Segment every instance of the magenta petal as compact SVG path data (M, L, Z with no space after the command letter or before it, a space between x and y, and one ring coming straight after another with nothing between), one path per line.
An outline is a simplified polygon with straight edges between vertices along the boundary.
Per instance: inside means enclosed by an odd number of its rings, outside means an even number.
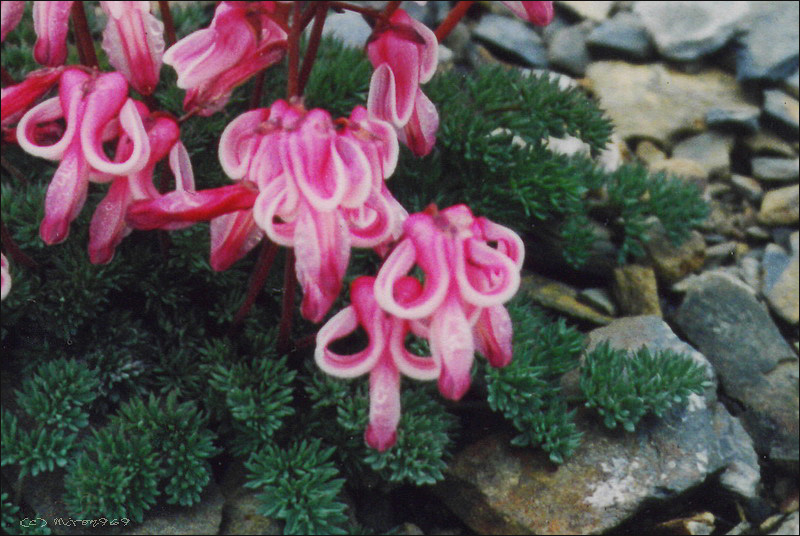
M198 192L184 191L178 191L172 192L152 201L137 201L131 205L126 216L127 222L134 228L147 230L159 228L166 228L171 224L209 220L228 213L251 208L257 196L258 192L244 182Z
M125 220L125 212L131 201L131 196L128 184L128 177L119 177L112 182L107 194L97 206L91 221L89 231L89 251L90 261L94 264L105 264L111 261L115 253L115 249L124 238L126 230L130 230L127 226Z
M269 118L269 109L262 108L244 113L229 123L224 130L220 138L219 149L219 159L224 172L231 178L235 180L243 178L247 173L251 159L258 145L258 127Z
M523 19L536 25L543 26L547 25L552 21L554 14L552 1L503 1L502 3L511 10L514 14Z
M296 224L294 241L295 257L295 267L297 278L303 290L303 299L301 305L301 315L311 322L320 322L340 292L349 259L350 243L346 225L337 211L327 212L319 212L306 205L301 208Z
M9 292L11 287L11 279L9 271L9 264L6 258L3 254L0 254L0 300L5 299Z
M270 240L277 244L289 247L294 247L296 210L291 213L295 218L289 218L287 212L287 182L285 177L279 177L260 191L253 207L253 217L258 226L265 231ZM286 218L281 222L275 220L284 216Z
M341 202L341 206L347 208L356 208L364 204L372 189L373 182L372 167L363 150L355 141L341 135L334 138L334 147L343 164L346 178L346 190Z
M88 183L87 178L88 166L80 150L80 146L75 139L65 153L48 187L45 199L44 211L45 215L40 227L40 236L45 243L50 245L59 243L68 237L70 224L81 210L86 198Z
M511 319L505 307L501 305L497 305L483 309L474 327L475 341L478 350L489 362L494 367L503 367L509 364L513 358L512 343L513 330Z
M434 104L427 97L421 90L418 90L413 112L409 121L398 133L399 140L406 144L416 156L424 156L430 153L434 146L436 141L436 135L439 125L439 116Z
M25 5L25 1L8 0L0 2L0 42L4 41L7 34L17 26L21 19L24 13Z
M223 271L243 257L262 240L264 233L254 222L251 210L241 210L212 219L210 225L211 242L210 265L216 271Z
M34 46L34 59L42 65L51 66L63 65L67 57L66 37L68 32L68 23L71 7L74 1L35 1L33 7L34 28L37 35L37 40Z
M62 72L62 68L46 68L29 73L22 82L2 89L2 106L0 109L0 120L5 123L7 119L16 114L20 114L28 109L35 101L49 90L58 82ZM3 2L3 6L7 3L17 3L15 2Z
M431 380L436 379L439 375L441 370L441 366L439 361L429 356L418 356L408 351L405 346L405 338L409 330L410 322L398 319L394 319L392 323L392 329L389 350L394 361L397 367L401 373L409 377L419 380Z
M441 364L441 371L438 384L441 394L450 400L459 400L469 388L471 381L471 369L474 358L474 343L469 323L461 308L455 295L451 294L447 298L442 306L434 313L430 328L430 343L432 354Z
M491 242L497 242L497 250L509 257L515 264L520 271L524 260L524 244L520 237L512 230L504 226L495 223L484 217L475 218L475 224L481 239Z
M519 270L513 260L484 242L474 238L466 238L458 241L455 253L455 275L459 290L464 300L479 307L488 307L506 302L516 293L520 284ZM469 270L476 270L482 273L482 277L470 277Z
M401 407L400 402L400 376L398 371L391 359L383 357L373 369L370 374L370 401L369 424L365 433L365 440L370 447L382 452L394 445L396 441L396 431L400 418Z
M102 47L106 52L112 66L122 73L135 89L143 95L151 94L158 83L165 43L163 23L150 13L149 2L123 1L103 2L99 3L108 17L107 25L103 33Z
M374 116L382 120L389 122L397 127L402 127L404 122L397 112L396 95L396 83L394 75L388 64L384 63L377 66L371 77L370 82L367 105L369 112Z

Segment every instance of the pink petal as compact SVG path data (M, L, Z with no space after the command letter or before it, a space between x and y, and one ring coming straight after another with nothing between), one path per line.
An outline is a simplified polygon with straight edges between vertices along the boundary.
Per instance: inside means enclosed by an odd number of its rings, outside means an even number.
M436 141L436 135L439 125L439 120L438 113L434 105L421 90L418 90L413 112L409 121L402 129L398 130L398 138L417 156L424 156L430 153L434 146Z
M229 123L224 130L220 138L219 147L219 159L224 172L231 178L235 180L243 178L246 174L260 137L257 133L257 128L268 119L270 114L269 109L262 108L244 113Z
M243 210L223 215L211 220L210 226L211 242L210 265L216 271L224 271L234 263L243 257L262 240L264 233L254 222L251 210Z
M554 14L552 1L502 1L514 14L523 19L536 25L543 26L547 25L552 21Z
M360 140L360 144L372 167L374 188L380 188L384 180L391 176L395 170L399 154L399 146L395 130L391 123L375 117L371 117L367 109L362 106L355 106L349 118L348 132L355 140Z
M524 261L524 244L521 238L515 232L508 228L493 222L484 217L475 218L475 226L480 237L484 240L492 242L497 242L497 250L509 257L515 264L520 271Z
M398 218L390 199L391 195L388 190L380 193L373 191L361 208L343 210L342 214L348 224L353 247L366 248L376 247L392 239L397 229L402 223Z
M405 346L405 338L409 330L409 322L397 319L393 320L389 350L395 364L401 373L409 377L419 380L432 380L438 378L441 371L441 366L439 361L429 356L418 356L408 351Z
M29 73L22 82L2 89L2 106L0 110L0 120L5 124L8 119L16 114L20 114L27 110L36 100L50 90L54 84L58 82L62 72L62 68L46 68ZM3 5L18 2L2 2Z
M400 375L392 360L384 356L373 369L370 374L370 401L369 424L365 433L365 440L369 446L383 452L395 444L396 440L396 431L400 418L401 407L400 402Z
M126 231L130 231L125 222L125 212L131 201L130 191L128 187L128 177L119 177L112 182L107 194L97 206L91 221L89 231L89 251L90 261L94 264L105 264L111 261L115 253L115 249L123 239Z
M350 243L346 225L337 211L327 212L317 212L305 203L300 210L295 229L294 246L296 259L295 266L297 278L303 290L303 299L301 305L301 315L311 322L319 322L327 312L340 292L349 259Z
M182 39L167 50L163 57L164 63L173 66L178 74L177 86L183 89L190 89L212 79L233 66L252 49L256 47L256 38L253 28L247 23L244 10L231 6L227 3L221 3L217 8L210 28L197 31Z
M480 240L472 238L463 238L458 241L455 253L455 274L459 290L464 300L479 307L488 307L501 304L509 300L518 290L520 283L519 270L513 260ZM468 271L474 268L483 273L484 277L478 278L479 285L475 284Z
M430 328L430 345L433 357L441 363L441 371L438 383L439 389L443 396L452 400L459 400L470 387L472 363L474 359L474 343L469 323L461 308L457 297L453 294L449 294L443 305L434 313Z
M346 179L346 190L341 202L341 206L347 208L356 208L364 204L371 192L373 183L372 168L362 148L354 141L345 136L337 135L334 139L335 150L342 162Z
M296 207L292 212L288 211L287 179L283 176L278 178L261 190L253 206L253 216L255 221L266 233L270 240L279 245L290 247L294 247L295 233ZM283 222L275 222L279 218L283 219Z
M82 153L77 138L73 142L65 152L57 169L48 187L45 200L44 211L45 216L40 226L40 236L46 244L51 245L62 242L69 235L69 225L81 210L86 198L88 182L86 178L88 173L88 166Z
M67 57L66 37L68 30L68 21L73 1L35 1L33 7L34 28L37 35L37 40L34 46L34 59L42 65L51 66L63 65Z
M6 258L3 254L0 254L0 300L5 299L9 292L11 287L11 279L9 271L9 264Z
M25 5L24 1L7 0L0 2L0 42L4 41L8 33L16 27L20 21L24 13Z
M134 88L143 95L150 95L158 84L165 43L163 35L165 25L150 13L150 3L146 1L117 1L111 2L101 1L100 5L109 18L103 34L102 48L106 51L111 65L125 76Z
M132 203L126 216L128 224L137 229L149 230L159 228L166 228L173 224L210 220L224 214L232 212L251 208L257 196L258 192L245 182L197 192L177 190L152 201L139 201Z
M495 367L503 367L509 364L513 358L512 341L513 331L511 319L505 307L501 305L496 305L482 310L478 320L474 327L475 343L478 351L485 356L491 365Z

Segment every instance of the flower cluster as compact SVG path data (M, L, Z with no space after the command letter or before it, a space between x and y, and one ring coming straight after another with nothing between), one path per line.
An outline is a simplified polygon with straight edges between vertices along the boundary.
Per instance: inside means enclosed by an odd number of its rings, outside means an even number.
M512 361L511 320L503 304L518 290L524 253L522 241L514 232L485 218L475 218L464 204L440 211L433 205L424 212L412 215L404 222L404 236L386 259L376 278L360 277L353 282L351 293L352 305L334 316L318 333L315 358L321 369L332 375L347 378L370 372L370 422L365 439L374 448L384 450L394 443L400 414L399 373L420 380L438 379L439 391L447 398L458 401L469 388L474 353L476 349L487 358L492 366L501 367ZM328 348L330 343L353 332L359 325L368 333L369 345L365 350L349 356L338 355ZM429 341L431 356L421 357L410 353L404 346L409 331ZM415 264L425 275L424 285L408 274Z
M512 325L504 304L518 289L524 253L522 242L513 231L474 214L463 204L440 211L434 206L410 217L385 185L397 165L400 141L419 157L434 150L439 112L421 89L436 71L438 43L472 3L460 2L435 33L390 2L383 11L338 2L335 7L357 11L372 19L373 31L365 46L373 69L366 106L356 106L348 117L334 119L325 109L306 109L301 94L316 53L328 3L219 2L209 27L192 33L166 49L164 33L175 34L150 12L150 2L99 2L107 18L102 47L116 72L99 72L81 2L34 2L35 60L48 67L31 73L24 81L2 89L2 137L33 155L60 162L47 191L40 236L48 245L63 241L86 199L89 183L109 183L107 193L96 209L90 225L89 254L92 263L108 263L122 239L134 229L178 229L202 220L211 221L211 267L224 271L263 240L295 250L295 275L303 290L301 314L311 322L321 322L340 293L352 247L372 248L385 260L376 277L361 276L351 284L352 305L334 315L318 332L315 359L321 369L334 376L351 377L370 372L370 420L365 440L382 451L394 444L400 415L400 373L419 380L437 380L442 395L456 401L467 392L476 349L495 367L510 363ZM224 109L234 88L287 56L289 64L288 98L241 114L226 126L219 143L219 161L234 184L197 191L189 153L181 142L180 123L193 115L208 116ZM159 110L154 94L162 62L176 69L178 87L186 90L183 119ZM532 24L545 25L553 18L552 2L503 2ZM353 355L339 355L329 345L360 326L370 338L367 348ZM25 2L2 2L2 39L20 22ZM162 193L153 185L153 170L166 157L175 179L174 191ZM69 15L73 17L82 66L65 66ZM429 340L431 356L414 355L405 346L408 333ZM299 38L312 19L314 23L301 70ZM6 259L2 256L2 298L10 286ZM128 97L130 86L144 98L144 103ZM39 102L57 84L58 95ZM415 266L422 279L409 275Z

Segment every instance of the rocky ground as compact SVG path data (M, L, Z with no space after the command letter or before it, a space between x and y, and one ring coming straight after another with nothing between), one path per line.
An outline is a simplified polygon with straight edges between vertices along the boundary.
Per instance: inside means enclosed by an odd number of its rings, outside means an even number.
M439 49L443 68L501 62L524 69L552 71L566 84L581 86L597 98L617 127L614 145L600 158L606 167L634 160L700 185L712 211L704 226L678 249L656 230L647 245L648 256L639 264L616 268L611 246L600 241L584 272L573 273L537 260L537 273L525 277L524 289L535 301L588 327L591 347L604 340L620 348L672 349L689 354L704 366L713 385L662 419L645 420L634 434L612 431L579 414L584 443L564 465L555 467L538 450L511 448L507 436L492 435L468 445L453 458L445 481L432 490L401 489L395 492L417 510L400 529L404 534L619 533L716 534L798 534L798 279L798 2L556 2L556 19L548 28L534 28L519 21L499 2L477 4ZM135 534L276 533L281 526L256 514L255 497L241 488L241 472L233 470L209 488L197 508L154 511ZM332 13L326 30L361 48L370 30L360 15ZM403 5L415 16L434 28L448 10L446 1ZM377 498L365 514L379 527L390 502ZM550 140L554 151L584 150L572 140ZM564 389L576 388L567 376Z
M606 167L637 159L653 170L677 175L702 187L712 211L704 226L678 249L654 231L641 264L615 268L602 242L586 273L554 278L530 274L524 288L538 302L589 326L591 346L605 339L620 348L671 348L689 353L705 365L715 385L664 420L655 420L633 434L612 433L587 419L581 421L585 441L577 453L556 471L539 452L508 447L508 437L491 436L466 447L452 461L447 479L434 492L468 528L440 527L449 533L468 531L485 534L639 532L686 534L798 534L798 241L798 2L556 2L556 20L545 29L534 28L514 18L498 1L477 6L441 46L440 61L447 65L469 66L498 62L557 73L566 85L580 85L597 98L617 127L615 145L600 158ZM330 30L359 47L370 30L358 16L334 15ZM438 2L422 7L407 3L407 9L434 28L446 13L448 3ZM552 149L570 152L584 150L572 140L551 140Z

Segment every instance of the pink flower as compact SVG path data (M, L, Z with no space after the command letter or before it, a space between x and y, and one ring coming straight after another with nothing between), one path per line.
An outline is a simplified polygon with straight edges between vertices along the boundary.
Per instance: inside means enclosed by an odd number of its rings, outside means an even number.
M273 2L222 2L217 8L210 27L193 33L174 44L164 55L164 62L174 67L178 74L177 86L188 91L183 105L185 110L199 109L200 115L208 116L218 111L226 104L232 90L256 73L280 60L286 47L287 33L279 22L273 19L277 13Z
M116 246L133 230L125 221L127 209L135 201L155 199L161 196L153 184L153 172L157 163L169 153L171 166L177 177L180 171L176 171L176 154L182 147L179 141L179 127L174 119L162 113L150 114L141 103L137 103L151 148L149 160L143 169L124 176L112 176L110 189L94 211L89 230L89 251L90 261L95 264L104 264L112 261ZM133 149L131 138L124 134L119 139L115 160L120 161L126 159Z
M375 298L383 311L400 318L420 321L425 328L434 360L442 364L438 387L445 397L457 400L469 389L471 367L476 346L494 366L503 366L511 361L511 321L502 304L511 298L518 289L524 253L522 241L512 230L482 218L475 218L466 205L458 205L438 212L434 205L424 212L411 215L404 223L404 237L384 262L375 280ZM422 290L414 299L399 299L397 286L415 264L423 271L425 280Z
M438 44L434 33L424 25L407 15L402 9L398 9L392 16L386 29L378 33L378 37L367 45L367 54L375 69L371 79L368 100L368 108L371 114L393 124L398 130L400 139L410 147L414 153L420 156L427 154L432 149L438 124L438 114L432 103L421 91L420 85L430 80L437 66Z
M150 145L137 105L127 97L127 84L123 76L116 72L90 75L77 68L66 68L61 76L59 96L47 100L30 109L21 119L17 128L17 138L21 148L33 155L60 162L47 191L45 202L45 216L40 229L40 235L47 244L59 243L67 237L70 223L78 214L84 204L89 180L102 181L111 176L135 173L147 165L150 155ZM130 154L123 161L113 162L106 157L102 144L117 137L122 133L127 134L131 144ZM42 145L37 137L38 125L64 118L66 125L63 136L54 144Z
M8 33L16 27L20 21L24 13L25 5L25 1L8 0L0 2L0 42L4 41Z
M366 442L373 448L383 452L396 442L396 431L400 418L400 373L417 380L433 380L440 374L440 363L430 357L420 357L409 352L404 345L406 334L417 329L414 322L390 315L381 310L376 301L373 289L375 278L362 276L351 283L351 305L336 314L319 330L316 340L315 361L324 372L342 378L353 378L366 373L370 374L370 403L369 424L365 434ZM339 355L328 348L333 341L343 338L355 331L359 325L366 331L369 341L366 349L351 355ZM421 291L421 286L417 280L410 277L404 277L398 280L396 290L400 301L413 300Z
M66 37L68 30L68 21L73 1L35 1L33 7L34 28L37 35L37 40L34 46L34 58L40 64L48 66L56 66L63 65L67 57Z
M158 83L165 44L163 35L164 27L163 23L150 13L150 1L101 1L100 5L108 17L107 25L103 33L102 47L106 51L111 65L125 76L126 80L142 95L150 95Z
M9 292L11 287L11 278L9 272L9 264L6 258L3 254L0 254L0 300L5 299Z
M519 17L535 25L542 26L548 25L552 21L554 14L552 1L503 1L502 3Z
M0 125L2 125L3 137L6 141L16 142L15 128L11 129L37 99L50 90L59 80L63 69L61 67L40 69L29 73L23 81L17 84L3 88L1 95L2 105L0 109Z

